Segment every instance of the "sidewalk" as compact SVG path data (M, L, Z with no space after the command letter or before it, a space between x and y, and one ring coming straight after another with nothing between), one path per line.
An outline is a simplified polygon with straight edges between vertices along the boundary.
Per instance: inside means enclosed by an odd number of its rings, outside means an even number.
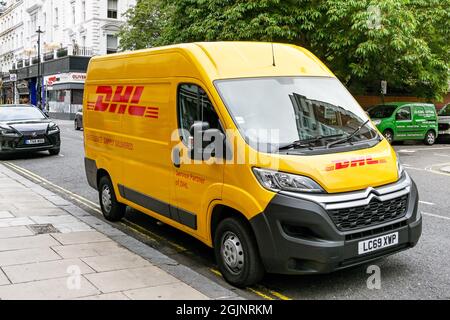
M17 174L0 164L0 299L233 299L238 298L236 294L199 274L111 226L51 192Z

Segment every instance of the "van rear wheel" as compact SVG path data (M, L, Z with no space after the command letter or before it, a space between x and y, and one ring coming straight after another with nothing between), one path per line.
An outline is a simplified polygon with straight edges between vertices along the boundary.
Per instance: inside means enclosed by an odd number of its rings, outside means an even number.
M258 283L263 278L265 271L260 258L256 242L252 232L247 224L236 218L226 218L220 222L214 235L214 250L217 263L222 274L225 280L237 287L244 287Z
M436 140L436 136L434 132L435 131L429 130L431 131L428 131L425 137L425 139L424 141L426 145L432 145L434 144Z
M99 192L99 200L101 208L102 213L106 220L111 221L117 221L121 220L124 216L126 211L126 206L123 204L117 201L112 183L108 176L104 176L100 179L98 188Z

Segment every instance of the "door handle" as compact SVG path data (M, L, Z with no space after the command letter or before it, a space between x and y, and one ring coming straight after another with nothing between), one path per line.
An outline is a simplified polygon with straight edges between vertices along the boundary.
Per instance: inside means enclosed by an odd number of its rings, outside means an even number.
M176 168L180 168L181 164L181 159L180 161L181 156L180 153L180 149L175 147L175 148L172 149L172 160L173 164Z

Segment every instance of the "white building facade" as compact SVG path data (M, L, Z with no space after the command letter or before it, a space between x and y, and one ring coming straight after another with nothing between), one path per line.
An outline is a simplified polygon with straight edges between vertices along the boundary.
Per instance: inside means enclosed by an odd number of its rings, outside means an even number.
M125 22L124 13L135 4L136 0L0 0L0 103L29 103L47 108L51 113L72 116L81 108L86 68L90 57L117 52L119 43L117 34L121 25ZM40 47L37 44L40 35ZM37 54L40 48L40 59Z
M119 42L117 35L120 26L124 21L123 13L135 4L135 0L0 0L0 71L7 72L12 68L14 63L37 55L38 26L43 32L41 36L41 55L59 48L65 48L85 51L82 55L98 55L116 52Z

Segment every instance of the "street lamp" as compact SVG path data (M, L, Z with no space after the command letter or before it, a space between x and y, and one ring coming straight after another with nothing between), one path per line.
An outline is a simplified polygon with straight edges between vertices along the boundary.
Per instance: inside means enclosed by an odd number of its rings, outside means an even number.
M36 32L38 35L38 42L37 40L38 48L38 62L37 87L37 94L38 92L37 99L38 97L37 101L38 107L42 109L42 99L41 79L41 56L40 52L41 46L41 41L40 37L43 32L40 27L41 26L38 26L38 30Z

